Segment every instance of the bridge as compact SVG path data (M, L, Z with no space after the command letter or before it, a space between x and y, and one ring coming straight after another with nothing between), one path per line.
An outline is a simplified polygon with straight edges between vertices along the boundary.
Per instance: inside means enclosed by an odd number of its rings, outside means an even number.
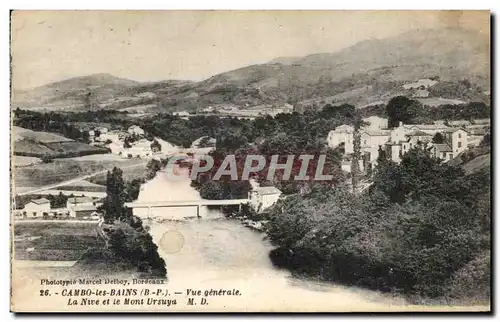
M229 200L201 200L179 201L171 201L149 202L133 202L125 203L126 208L131 208L148 209L148 218L152 208L156 208L179 207L197 207L197 217L200 217L199 211L201 206L212 206L235 205L239 205L241 211L241 205L249 203L251 201L248 199L231 199Z
M107 193L105 192L101 192L70 190L45 190L43 191L39 191L35 194L40 195L51 195L55 196L60 194L61 193L66 196L84 196L96 198L102 198L106 197Z

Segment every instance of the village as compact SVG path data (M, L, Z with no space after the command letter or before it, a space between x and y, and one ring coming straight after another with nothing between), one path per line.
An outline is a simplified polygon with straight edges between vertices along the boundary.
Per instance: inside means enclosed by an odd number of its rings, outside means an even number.
M372 116L363 119L363 125L360 130L361 156L359 162L359 170L369 174L376 166L381 154L391 161L399 163L403 155L417 145L426 149L435 157L447 162L455 158L471 147L477 146L490 130L490 119L483 119L452 121L436 121L432 124L404 124L400 121L397 127L389 129L387 118ZM100 126L87 129L92 145L108 147L113 154L126 158L135 158L160 159L167 156L178 155L187 155L193 158L206 154L215 149L216 143L215 138L201 137L193 142L190 149L181 149L159 138L147 139L145 131L137 125L132 125L126 130L110 130L106 127ZM70 195L64 208L51 208L49 199L43 198L36 198L25 204L24 208L14 210L14 219L19 220L45 220L49 219L66 220L99 220L103 217L97 210L106 194L97 196L89 192L81 191L78 196ZM354 148L354 126L345 124L330 131L327 138L327 143L330 148L339 148L343 153L341 169L347 173L351 173ZM252 189L248 195L249 204L256 212L261 212L275 204L282 196L282 192L276 187L260 187L258 183L251 180Z
M490 130L490 119L485 119L450 121L436 121L432 124L404 124L400 121L398 126L391 129L388 128L388 119L375 116L362 119L366 125L360 128L360 149L362 155L359 161L359 171L369 171L376 167L378 158L382 154L393 162L400 163L402 156L415 146L420 146L430 151L431 155L446 162L454 159L469 148L479 145L485 136ZM327 139L329 148L340 148L344 154L344 158L342 162L342 171L351 172L352 166L352 158L354 151L354 126L344 124L329 132Z

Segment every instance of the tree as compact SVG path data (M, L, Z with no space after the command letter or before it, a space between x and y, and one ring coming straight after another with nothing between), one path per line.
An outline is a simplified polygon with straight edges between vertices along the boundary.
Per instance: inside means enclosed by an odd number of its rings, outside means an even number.
M53 160L53 156L47 153L45 153L41 158L42 162L45 163L51 163Z
M421 103L415 100L412 100L404 96L396 96L391 99L387 105L386 111L388 118L388 124L389 128L393 128L398 126L399 122L408 123L412 123L415 118L419 117L423 110L423 107Z
M123 174L122 170L115 167L112 171L107 173L106 187L106 191L107 195L104 201L103 207L104 209L104 217L107 222L112 222L117 219L126 219L127 212L124 204L127 199L127 194L125 188L125 184L122 176Z
M161 144L155 139L154 139L150 146L151 150L154 152L160 152L161 150Z
M131 143L130 145L131 139L130 137L126 137L124 140L124 142L123 147L129 149L127 148L131 148Z
M66 207L68 197L63 194L61 192L56 196L49 196L50 202L51 200L51 207L54 208L62 208Z
M433 143L437 144L441 144L445 142L445 139L443 135L439 132L437 132L434 136L432 140Z
M356 113L354 122L353 145L353 152L351 170L352 185L353 191L356 191L359 179L359 160L361 160L361 135L360 130L363 123L361 118L358 113Z
M118 229L113 231L109 234L109 247L116 255L120 257L125 258L128 256L128 250L126 245L127 239L126 235L122 229Z

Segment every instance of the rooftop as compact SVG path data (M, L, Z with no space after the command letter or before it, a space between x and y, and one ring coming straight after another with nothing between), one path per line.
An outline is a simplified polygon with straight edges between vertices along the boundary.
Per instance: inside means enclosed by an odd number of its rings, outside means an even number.
M452 152L452 149L449 144L434 144L435 147L437 152Z
M82 206L77 206L72 209L72 210L76 212L83 211L95 211L98 209L95 206L91 205L80 205Z
M334 132L346 132L350 133L354 131L354 130L353 126L348 125L344 124L344 125L339 126L335 128Z
M453 133L460 130L467 132L467 131L462 128L452 127L453 128L448 128L443 130L444 133Z
M51 202L47 199L45 198L41 198L39 199L35 199L30 201L38 205L49 203Z
M364 131L367 135L372 136L386 136L390 135L391 131L389 130L366 130Z
M280 194L282 193L280 190L273 186L269 186L265 187L258 187L253 189L259 193L259 194L264 195L276 194Z
M420 130L415 130L415 131L408 133L407 136L431 136L431 135Z
M95 200L91 197L87 197L83 196L84 197L72 197L68 198L68 202L76 204L81 203L95 202L93 201Z

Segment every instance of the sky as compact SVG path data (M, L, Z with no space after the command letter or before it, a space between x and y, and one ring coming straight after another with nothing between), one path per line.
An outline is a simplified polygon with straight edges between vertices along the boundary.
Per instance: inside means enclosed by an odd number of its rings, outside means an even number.
M254 64L266 63L276 57L301 56L323 52L335 52L361 41L372 38L385 38L415 29L451 27L462 27L489 34L489 12L484 11L250 11L13 11L11 19L12 86L16 89L26 89L69 78L97 73L105 73L140 81L154 81L172 79L202 80L219 73Z

